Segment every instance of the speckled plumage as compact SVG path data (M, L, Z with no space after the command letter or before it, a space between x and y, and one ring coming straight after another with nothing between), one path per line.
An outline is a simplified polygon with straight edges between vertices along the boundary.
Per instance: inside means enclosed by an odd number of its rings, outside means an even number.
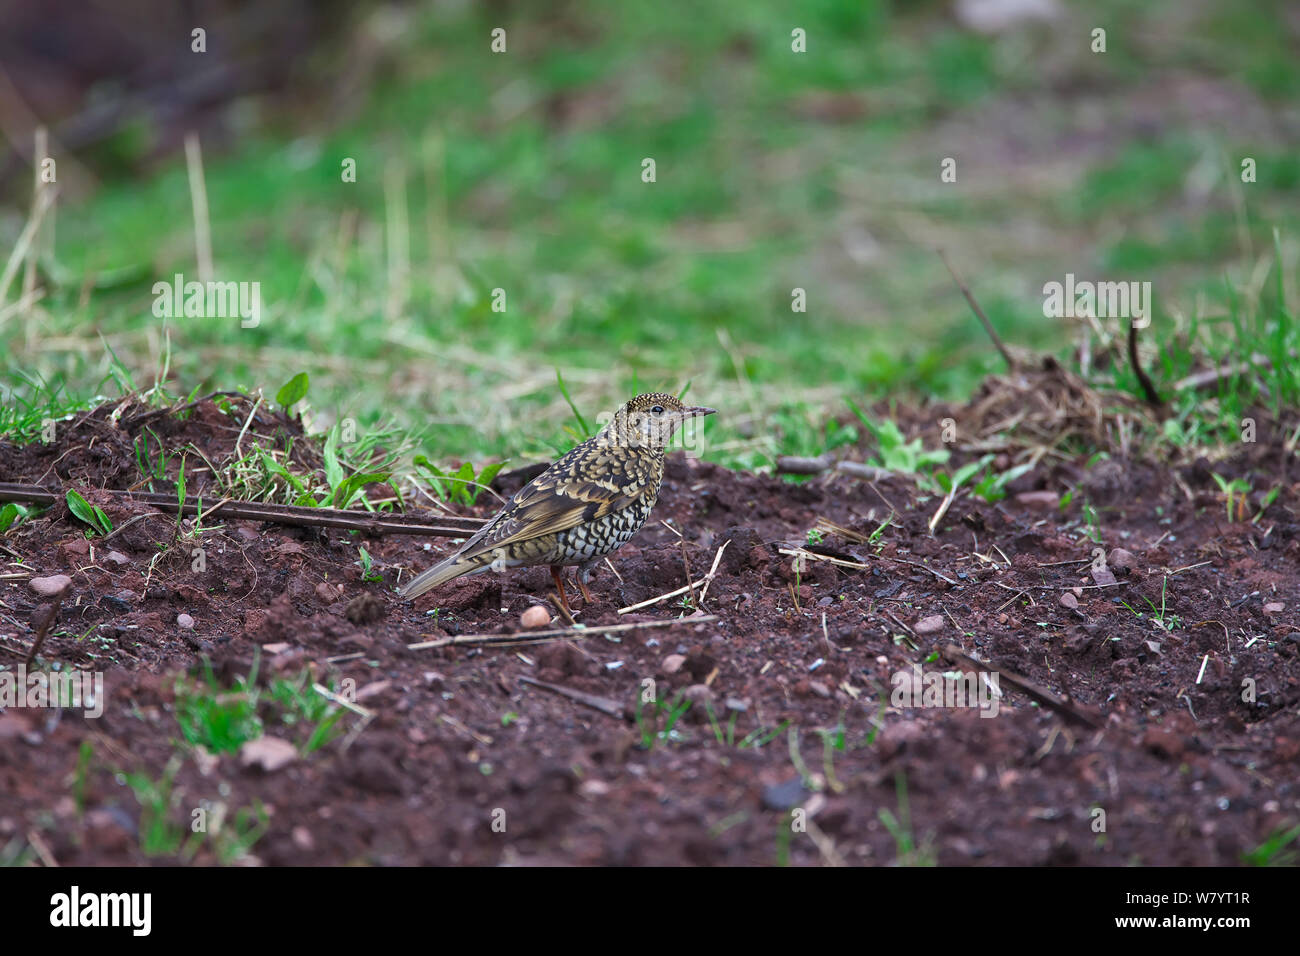
M504 508L454 554L416 577L397 592L401 597L412 598L455 577L522 566L550 565L564 607L568 610L559 570L565 566L580 565L579 585L589 601L586 582L593 565L625 544L645 523L657 499L663 477L664 449L676 428L687 419L713 413L713 409L684 406L674 397L661 392L639 395L621 407L601 432L569 451L508 501Z

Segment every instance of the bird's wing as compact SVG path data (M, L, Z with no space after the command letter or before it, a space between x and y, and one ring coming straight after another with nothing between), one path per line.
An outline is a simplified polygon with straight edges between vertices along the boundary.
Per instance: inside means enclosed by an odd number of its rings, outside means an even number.
M657 482L650 480L651 463L644 458L627 456L621 448L579 446L563 457L522 489L510 500L499 515L469 541L459 553L462 557L470 557L539 537L564 531L628 507L657 489Z

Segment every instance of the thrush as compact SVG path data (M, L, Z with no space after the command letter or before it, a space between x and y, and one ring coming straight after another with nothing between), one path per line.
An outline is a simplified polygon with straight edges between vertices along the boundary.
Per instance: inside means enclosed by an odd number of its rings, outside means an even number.
M598 434L573 448L513 496L496 516L454 553L398 590L401 598L413 598L455 578L516 567L548 565L564 611L570 614L561 574L563 567L579 566L578 584L588 604L593 600L587 585L593 565L625 544L644 525L658 497L663 477L666 447L679 425L690 419L715 413L715 409L683 405L676 397L661 392L637 395L617 410L611 420Z

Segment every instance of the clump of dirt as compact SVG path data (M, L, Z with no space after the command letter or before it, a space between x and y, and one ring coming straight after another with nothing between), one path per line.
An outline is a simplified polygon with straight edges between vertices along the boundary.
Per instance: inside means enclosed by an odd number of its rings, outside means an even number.
M39 856L64 864L137 864L160 852L142 806L153 792L179 827L195 808L261 808L266 824L242 846L230 830L201 844L192 861L278 864L613 863L1235 864L1300 818L1300 791L1293 769L1300 750L1299 524L1294 459L1259 453L1214 467L1253 486L1244 518L1228 511L1209 470L1148 462L1045 459L997 502L960 495L932 535L927 523L941 503L901 476L865 483L834 473L797 484L676 457L651 522L592 579L593 605L574 604L583 630L522 632L522 613L549 600L550 574L539 568L452 582L408 604L395 599L392 586L454 546L448 539L228 521L195 531L147 508L102 497L118 534L102 543L58 506L17 526L2 541L8 562L0 586L0 675L22 665L51 602L30 579L64 574L73 579L32 669L102 673L104 713L8 706L0 714L0 845L39 832ZM55 446L0 446L0 469L9 481L123 488L140 481L131 418L104 407L61 429ZM252 750L209 753L176 741L205 658L223 692L253 673L265 742ZM193 444L215 464L230 459L252 406L239 400L229 413L210 400L146 422L172 449ZM324 741L309 747L310 726L286 721L284 682L320 687L342 714ZM974 699L957 698L955 677L972 667L943 656L950 644L989 667L969 680ZM260 409L248 427L270 441L295 423ZM704 577L725 545L713 578L667 600L621 612ZM882 820L910 818L912 850Z

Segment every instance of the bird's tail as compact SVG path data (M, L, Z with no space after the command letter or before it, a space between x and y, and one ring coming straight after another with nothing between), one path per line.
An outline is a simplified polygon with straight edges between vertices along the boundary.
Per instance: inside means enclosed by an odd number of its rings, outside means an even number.
M480 572L489 569L491 562L491 556L464 557L459 555L453 555L418 575L397 591L398 596L403 599L412 599L446 582L463 575Z

